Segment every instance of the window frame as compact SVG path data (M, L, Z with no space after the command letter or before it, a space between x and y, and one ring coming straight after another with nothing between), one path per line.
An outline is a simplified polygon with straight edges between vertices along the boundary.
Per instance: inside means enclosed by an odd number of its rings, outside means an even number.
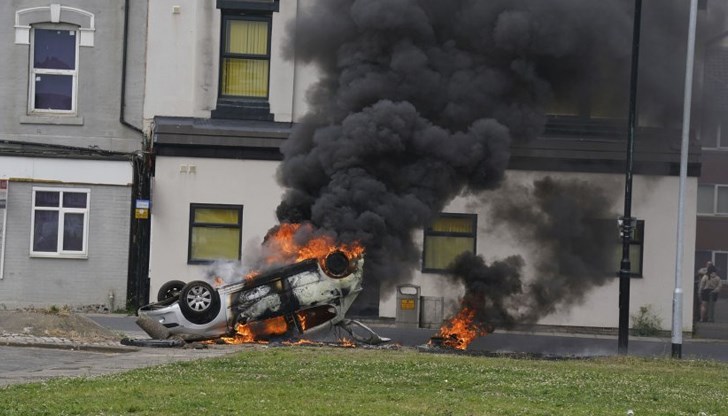
M271 75L270 77L271 63L272 25L273 21L271 12L267 12L223 11L221 18L220 39L220 47L218 65L218 101L239 102L268 102L270 97L270 87ZM263 60L268 62L268 70L266 84L266 96L249 96L229 95L223 94L224 86L224 80L223 76L225 59L240 59ZM260 22L266 22L268 27L266 51L266 55L229 53L227 51L226 34L228 26L228 22L232 20L236 20Z
M724 190L724 192L728 192L728 184L706 184L698 184L698 193L701 187L712 187L712 207L711 212L700 212L699 199L698 200L698 204L696 207L696 214L699 216L728 216L728 209L725 211L718 211L718 206L719 194L720 190Z
M701 129L701 148L707 150L719 150L723 151L728 150L728 133L725 138L722 131L723 123L719 121L713 125L708 125ZM702 137L706 130L711 134L715 135L710 142L706 144ZM713 126L716 129L708 129Z
M193 245L193 230L195 227L202 228L232 228L238 230L237 236L238 240L237 243L239 248L236 261L240 261L242 257L242 239L244 206L235 204L219 204L197 203L191 203L189 213L188 235L187 254L187 264L210 264L222 260L231 260L229 259L192 259ZM195 223L195 209L207 209L234 210L238 210L238 221L236 225L213 223Z
M472 221L472 232L468 233L460 232L452 232L434 231L431 224L423 229L422 255L421 270L424 273L433 273L442 274L447 272L447 268L442 268L426 267L427 262L426 249L428 237L451 237L472 238L472 253L477 253L477 214L459 213L449 213L443 212L438 215L437 219L442 218L470 218Z
M87 188L55 187L34 187L32 188L31 207L30 245L29 252L31 257L46 258L64 258L83 259L88 258L88 248L90 217L90 197L91 190ZM35 242L35 219L37 211L53 211L58 212L58 233L55 252L34 250ZM63 219L67 213L74 214L84 214L82 250L63 250L63 242L65 226ZM81 208L63 207L63 192L72 193L86 193L86 208ZM39 192L59 192L59 203L58 207L36 207L36 194Z
M29 87L28 106L27 113L33 115L77 115L78 85L80 41L81 34L78 27L70 24L58 23L60 24L36 24L31 27L29 55L29 76L28 81ZM35 68L34 63L36 43L36 29L45 30L52 30L71 31L75 32L74 36L75 48L74 70L39 68ZM72 80L71 101L71 110L49 109L40 109L35 106L36 78L38 75L54 75L71 76Z

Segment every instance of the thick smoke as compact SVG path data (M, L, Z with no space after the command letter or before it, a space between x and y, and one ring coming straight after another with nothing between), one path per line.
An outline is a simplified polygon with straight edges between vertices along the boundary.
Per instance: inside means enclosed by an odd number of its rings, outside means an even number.
M321 78L308 93L309 111L282 148L284 159L279 170L279 182L288 189L276 213L281 222L309 222L343 242L358 240L368 249L364 284L383 284L384 291L408 276L419 261L420 249L412 240L413 233L429 224L451 199L461 194L498 188L509 162L511 141L531 140L543 132L547 106L578 101L579 92L599 84L607 88L589 93L601 101L585 106L599 106L626 116L633 1L620 0L319 0L303 2L296 24L289 28L289 57L316 65ZM475 272L475 287L492 291L504 283L503 299L519 294L536 294L528 312L521 312L521 318L536 316L535 311L553 311L562 298L575 299L587 287L561 276L589 275L595 252L585 246L553 251L572 254L555 262L539 262L547 273L529 287L520 287L520 260L513 258L490 266L481 264L490 273ZM644 105L643 117L663 118L673 115L679 104L663 85L683 76L671 60L681 47L672 45L652 51L644 72L655 69L655 80L648 78L640 91L644 99L661 105ZM685 1L645 1L645 24L651 29L642 48L648 50L651 43L682 36L674 25L660 26L661 19L679 20L686 13ZM550 197L559 185L545 180L534 195L542 204L556 207L562 200ZM551 239L554 245L579 243L548 232L548 228L532 230L542 242ZM490 298L493 313L506 322L511 317L505 303ZM574 204L589 211L601 202L574 200ZM520 207L523 218L549 214ZM462 262L477 263L483 260L463 258ZM472 273L460 268L459 277ZM556 225L567 218L552 218Z

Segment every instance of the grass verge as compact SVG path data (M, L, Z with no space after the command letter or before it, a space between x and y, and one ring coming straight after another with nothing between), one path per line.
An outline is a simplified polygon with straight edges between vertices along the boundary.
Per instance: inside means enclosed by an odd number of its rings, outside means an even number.
M221 358L171 364L96 378L57 379L48 382L10 386L0 390L0 408L3 415L369 415L623 415L631 408L635 415L720 415L728 410L728 365L719 362L617 357L571 360L544 360L484 357L422 353L410 350L391 351L356 349L300 347L253 348Z

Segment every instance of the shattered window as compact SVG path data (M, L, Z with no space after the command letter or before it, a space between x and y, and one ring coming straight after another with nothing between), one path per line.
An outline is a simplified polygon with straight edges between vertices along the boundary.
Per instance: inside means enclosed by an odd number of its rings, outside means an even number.
M33 202L31 248L31 256L65 256L70 257L87 256L89 189L59 188L46 188L34 187L33 192Z
M475 253L477 216L473 214L447 214L443 213L424 231L423 258L423 272L435 272L444 271L457 256L464 252Z
M219 260L239 260L241 256L242 206L236 205L219 205L191 204L190 211L190 225L188 255L188 263L207 263Z

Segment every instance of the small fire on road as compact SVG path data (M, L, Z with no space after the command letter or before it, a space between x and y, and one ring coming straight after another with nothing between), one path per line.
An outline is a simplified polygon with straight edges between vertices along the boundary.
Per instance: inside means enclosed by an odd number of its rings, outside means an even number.
M465 307L454 316L447 321L440 329L437 335L433 336L428 343L429 346L446 347L461 350L465 350L476 337L486 335L490 332L475 322L475 310Z

